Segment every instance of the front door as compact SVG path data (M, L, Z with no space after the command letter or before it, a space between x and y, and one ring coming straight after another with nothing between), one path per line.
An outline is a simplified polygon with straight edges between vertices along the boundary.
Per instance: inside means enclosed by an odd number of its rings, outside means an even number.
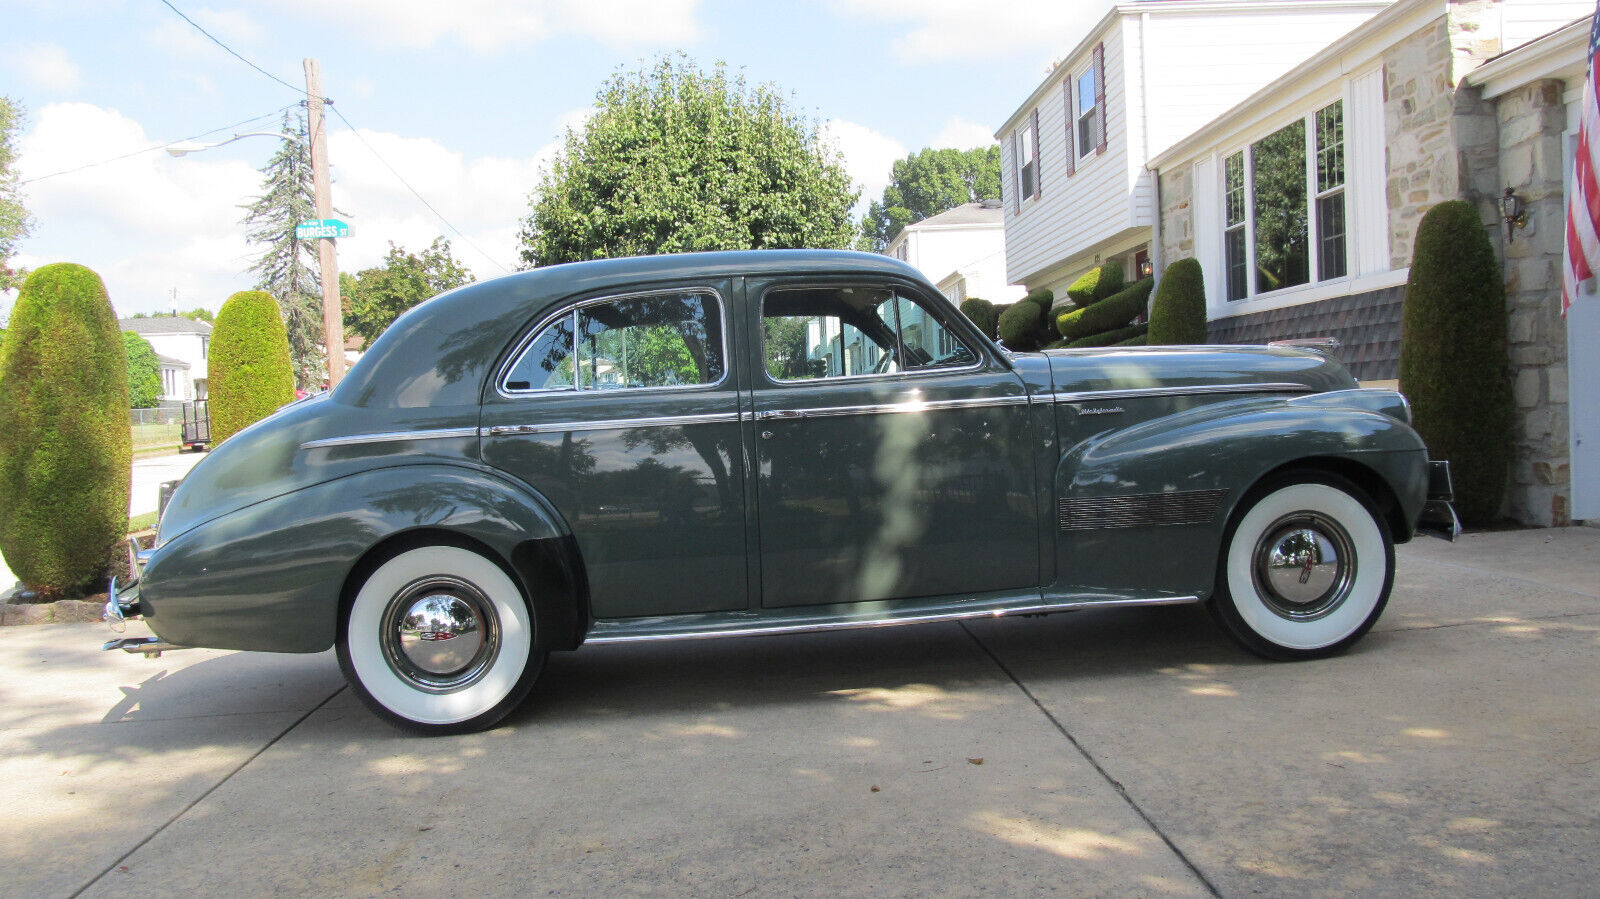
M748 292L757 485L762 606L777 607L976 594L1038 584L1030 421L1025 386L1006 364L971 335L970 325L905 283L751 278Z

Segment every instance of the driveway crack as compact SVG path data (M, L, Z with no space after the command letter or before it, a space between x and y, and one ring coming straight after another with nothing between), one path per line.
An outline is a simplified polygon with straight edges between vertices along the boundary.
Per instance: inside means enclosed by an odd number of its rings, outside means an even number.
M1159 838L1177 858L1206 889L1211 896L1220 898L1221 894L1217 888L1192 860L1188 857L1128 792L1122 783L1110 774L1095 756L1086 748L1019 678L1006 663L969 628L965 622L956 622L978 647L1013 683L1095 771L1103 778L1124 802Z
M105 876L113 871L140 849L188 813L224 784L263 754L312 715L323 707L345 689L346 685L342 684L322 700L297 718L236 766L223 777L173 815L169 819L122 854L71 894L71 899L75 899Z

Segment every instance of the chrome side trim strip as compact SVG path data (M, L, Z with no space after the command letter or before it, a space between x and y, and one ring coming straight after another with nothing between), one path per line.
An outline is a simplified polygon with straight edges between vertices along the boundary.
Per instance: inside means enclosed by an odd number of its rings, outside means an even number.
M507 425L489 427L478 431L483 436L529 435L578 431L609 430L649 427L670 427L700 424L735 423L741 421L739 412L728 412L649 418L638 418L603 420L557 422L545 424Z
M478 435L478 429L473 427L395 432L386 432L317 439L302 443L300 449L305 450L332 447L420 440L474 437Z
M1317 391L1303 384L1291 382L1269 383L1216 384L1173 387L1162 387L1053 393L1050 398L1057 403L1069 403L1094 402L1130 398L1199 395L1259 393L1312 393Z
M910 400L897 403L797 409L769 410L756 413L757 421L787 420L869 414L905 413L954 409L1001 407L1028 404L1029 399L1025 394L1011 397L986 397L927 401Z
M596 645L772 635L787 635L849 629L858 629L1001 617L1020 614L1037 614L1095 608L1177 605L1192 604L1200 601L1196 595L1167 597L1137 598L1050 603L1045 602L1000 609L976 609L924 614L905 617L817 622L799 624L744 627L735 629L688 631L680 633L598 636L586 638L585 645Z

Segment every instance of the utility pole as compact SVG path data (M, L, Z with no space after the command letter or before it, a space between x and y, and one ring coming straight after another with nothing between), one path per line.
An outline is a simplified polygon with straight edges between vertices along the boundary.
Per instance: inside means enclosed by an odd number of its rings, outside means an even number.
M308 122L316 215L320 219L331 218L332 212L320 64L315 58L305 58L303 62L307 86ZM327 357L328 386L330 390L341 381L345 369L342 307L338 286L338 276L334 241L330 238L319 238L319 260L323 305L324 334Z

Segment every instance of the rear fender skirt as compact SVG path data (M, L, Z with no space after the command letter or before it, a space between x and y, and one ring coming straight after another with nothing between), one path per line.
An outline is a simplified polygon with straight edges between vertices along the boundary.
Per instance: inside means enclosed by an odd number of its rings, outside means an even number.
M152 554L141 579L141 596L151 628L169 642L211 648L314 653L331 647L337 633L341 589L353 566L372 548L392 536L421 529L456 532L489 548L509 564L516 562L518 547L528 541L557 540L570 534L559 515L526 487L482 470L463 466L419 465L372 470L281 495L213 519L171 540Z

